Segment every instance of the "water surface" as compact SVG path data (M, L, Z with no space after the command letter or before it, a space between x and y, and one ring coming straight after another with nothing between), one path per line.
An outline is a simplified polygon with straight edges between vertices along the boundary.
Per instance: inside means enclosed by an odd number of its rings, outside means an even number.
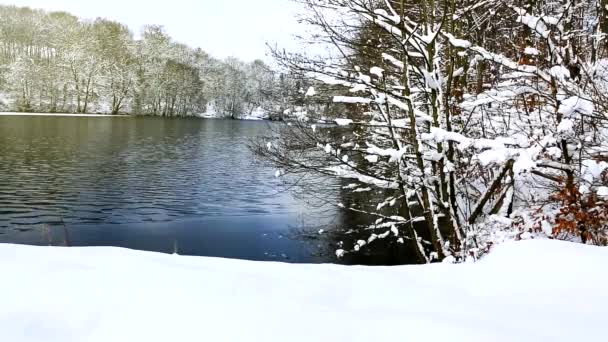
M255 162L247 146L251 138L265 133L268 123L223 120L169 119L146 117L70 117L0 116L0 242L85 246L117 246L164 252L178 251L182 254L246 258L257 260L283 260L301 262L324 261L315 256L315 242L293 238L293 231L309 225L324 224L304 203L283 192L273 170Z

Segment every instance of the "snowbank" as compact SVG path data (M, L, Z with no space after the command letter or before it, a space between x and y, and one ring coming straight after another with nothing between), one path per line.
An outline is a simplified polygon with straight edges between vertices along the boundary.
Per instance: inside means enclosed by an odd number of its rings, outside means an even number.
M554 241L526 241L499 246L490 256L476 264L456 265L409 266L390 268L346 267L334 265L295 265L167 255L113 248L54 248L0 245L0 264L2 303L0 307L0 341L30 341L140 341L144 342L163 341L367 341L605 341L608 337L605 323L608 316L608 297L605 289L608 282L608 250Z

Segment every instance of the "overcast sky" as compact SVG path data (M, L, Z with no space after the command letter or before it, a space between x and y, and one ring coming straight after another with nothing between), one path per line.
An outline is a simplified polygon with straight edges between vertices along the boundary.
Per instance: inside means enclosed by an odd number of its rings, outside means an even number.
M156 24L163 25L169 34L176 40L194 47L200 47L216 57L223 58L229 56L235 56L248 61L258 58L264 59L267 51L266 42L290 49L297 48L292 36L302 30L295 21L294 15L298 10L290 0L118 0L1 0L0 3L71 12L80 17L92 19L102 17L119 21L128 25L136 34L144 24Z

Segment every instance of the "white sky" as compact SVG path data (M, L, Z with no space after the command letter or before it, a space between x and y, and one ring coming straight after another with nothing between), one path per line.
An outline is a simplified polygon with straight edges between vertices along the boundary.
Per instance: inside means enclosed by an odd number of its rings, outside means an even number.
M293 50L297 45L292 36L301 32L302 27L297 24L294 15L297 11L296 5L289 0L125 0L0 0L2 4L66 11L83 18L92 19L99 17L115 20L126 24L137 34L144 24L162 24L171 37L178 41L194 47L200 47L215 57L222 58L233 56L249 61L258 58L268 60L265 56L267 52L266 42Z

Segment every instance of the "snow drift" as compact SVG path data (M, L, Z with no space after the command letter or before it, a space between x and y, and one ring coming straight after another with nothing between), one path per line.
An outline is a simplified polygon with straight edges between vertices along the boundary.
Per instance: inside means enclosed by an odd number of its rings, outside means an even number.
M519 341L606 341L607 335L604 323L608 314L608 298L604 289L608 281L608 249L553 241L539 240L504 244L477 264L388 267L348 267L333 265L296 265L168 255L114 248L67 248L0 245L0 271L3 277L0 287L3 298L0 310L0 340L13 342L28 341L216 341Z

